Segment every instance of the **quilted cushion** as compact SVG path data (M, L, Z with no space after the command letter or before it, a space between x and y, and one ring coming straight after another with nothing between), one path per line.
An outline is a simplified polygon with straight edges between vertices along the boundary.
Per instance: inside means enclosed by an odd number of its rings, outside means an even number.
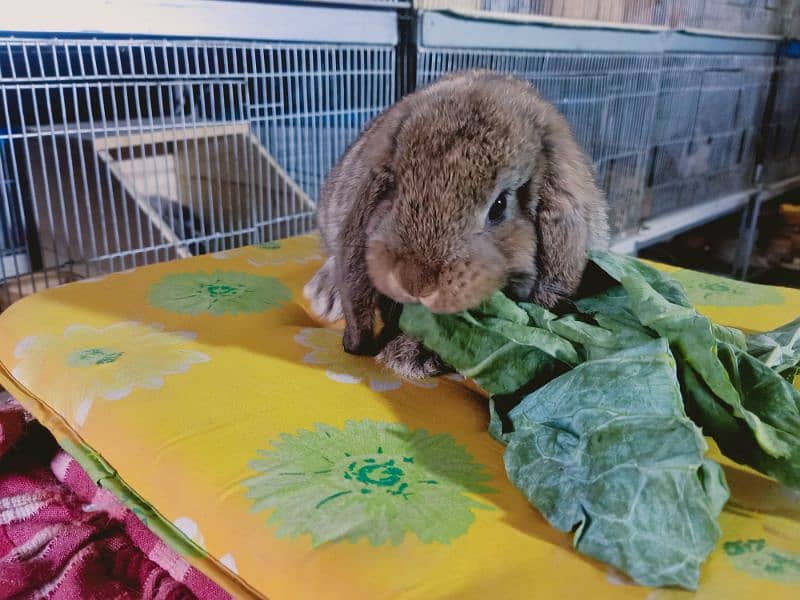
M466 598L593 597L669 598L679 592L636 588L605 566L574 553L569 536L552 529L505 478L501 447L486 433L487 413L484 399L453 378L416 382L402 381L372 361L343 354L340 327L322 327L309 314L300 290L321 261L314 235L285 241L161 264L44 291L18 302L0 316L0 382L17 396L101 484L125 500L151 528L236 596L254 595L272 598ZM723 540L703 569L699 596L711 598L796 598L800 576L800 497L747 469L724 461L733 496L721 519ZM750 285L660 266L675 273L701 311L722 323L750 330L772 328L800 314L800 292Z

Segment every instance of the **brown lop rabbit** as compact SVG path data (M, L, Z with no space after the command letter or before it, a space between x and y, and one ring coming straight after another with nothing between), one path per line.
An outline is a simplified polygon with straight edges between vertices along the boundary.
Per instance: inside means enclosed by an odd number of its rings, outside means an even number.
M565 118L523 81L485 71L454 73L404 98L370 122L332 170L322 190L317 220L327 260L304 289L313 311L326 321L345 319L344 348L348 353L377 355L378 360L404 377L417 378L444 372L440 359L400 332L397 324L402 303L420 303L437 313L454 313L473 307L500 288L516 300L531 300L550 308L576 290L587 262L587 249L606 246L608 237L606 201L594 183L589 161L573 137ZM384 324L379 336L375 330L378 311Z

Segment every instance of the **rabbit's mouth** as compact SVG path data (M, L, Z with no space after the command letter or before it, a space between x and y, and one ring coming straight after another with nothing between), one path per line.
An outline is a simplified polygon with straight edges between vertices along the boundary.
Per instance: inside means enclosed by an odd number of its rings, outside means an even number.
M507 278L503 287L503 292L511 299L517 301L530 301L531 295L536 283L536 276L534 272L529 272L517 271L510 274Z
M443 314L457 313L475 307L497 290L503 287L506 277L503 258L499 252L485 249L475 257L442 264L435 261L401 255L394 252L383 242L372 242L367 252L367 263L370 279L379 292L397 302L405 304L421 303L434 313Z

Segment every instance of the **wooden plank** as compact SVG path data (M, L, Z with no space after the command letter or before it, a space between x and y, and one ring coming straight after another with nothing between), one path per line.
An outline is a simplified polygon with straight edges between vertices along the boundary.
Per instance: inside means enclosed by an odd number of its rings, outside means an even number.
M197 125L199 124L189 124L178 126L173 126L145 131L134 131L116 136L107 136L95 138L94 145L99 150L108 150L132 147L154 145L191 140L196 140L231 135L241 134L246 135L250 130L248 121L238 121L237 122Z
M256 148L261 156L266 160L268 165L277 173L280 178L284 180L293 192L300 197L303 203L308 209L312 211L316 210L316 205L306 193L296 183L293 179L281 166L260 142L256 136L248 129L248 135L251 142Z
M147 200L137 193L137 191L131 184L125 173L119 169L119 165L116 161L112 160L106 151L98 151L97 153L128 193L134 200L139 208L149 218L151 222L158 230L165 239L175 247L177 255L181 258L187 258L192 256L184 243L164 221L161 217L152 207Z
M250 212L252 199L245 190L244 197L239 190L243 188L252 192L253 187L271 184L266 191L268 200L280 208L280 195L290 195L298 200L301 206L280 217L286 217L303 212L313 212L316 208L315 203L257 138L246 121L227 123L211 123L186 127L177 124L148 131L133 131L120 135L97 138L94 142L95 150L137 205L164 238L175 247L179 257L190 256L186 243L151 205L146 191L154 189L154 185L138 184L134 180L134 164L163 160L175 169L175 190L170 186L167 194L160 194L195 211L200 208L199 215L223 214L232 219ZM139 148L145 150L145 156L121 157L119 151ZM256 183L246 167L267 173L267 177ZM147 154L147 149L155 149L156 154ZM155 169L151 176L159 177ZM261 162L260 169L255 161Z

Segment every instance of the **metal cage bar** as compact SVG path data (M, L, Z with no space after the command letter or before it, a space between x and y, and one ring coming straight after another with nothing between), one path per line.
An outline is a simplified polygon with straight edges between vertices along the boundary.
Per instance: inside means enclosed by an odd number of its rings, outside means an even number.
M771 35L798 35L798 6L791 0L414 0L415 7L426 10L447 10L478 11L488 15L523 15L630 25L639 25L683 29L702 29L729 33Z
M314 207L324 175L366 122L395 101L396 51L394 45L288 44L160 40L23 39L4 37L0 43L0 306L39 287L140 265L303 233L313 228Z
M767 125L763 177L766 182L772 183L795 176L800 173L800 59L783 56L778 64L774 109Z
M755 144L774 62L771 56L687 54L614 54L421 48L418 69L418 85L424 85L447 72L465 68L481 67L515 75L531 82L545 98L554 103L568 119L579 142L592 157L597 178L609 197L611 224L616 235L635 231L643 220L750 188L755 164Z

